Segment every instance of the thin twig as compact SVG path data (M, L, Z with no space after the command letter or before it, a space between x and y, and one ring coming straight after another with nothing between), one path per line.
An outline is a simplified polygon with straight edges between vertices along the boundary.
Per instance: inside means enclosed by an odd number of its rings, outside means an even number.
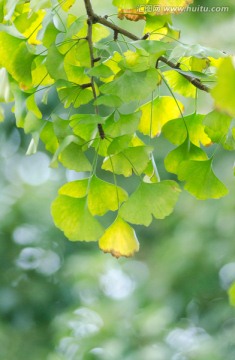
M87 39L89 47L91 66L92 69L97 61L98 60L94 57L93 38L93 32L94 14L90 0L84 0L85 5L88 18L87 22L88 26ZM93 94L94 100L98 99L97 98L97 95L95 85L94 78L95 77L91 76L91 86ZM101 123L98 123L98 129L100 138L103 139L105 138L105 134ZM98 116L99 114L99 110L97 105L95 105L95 111Z
M207 86L202 83L200 79L192 77L192 76L185 74L179 72L179 74L189 81L189 82L197 88L201 90L206 92L210 92L210 90ZM161 61L167 65L171 68L175 70L179 70L179 64L175 64L164 57L162 56L160 56L158 60L159 61Z

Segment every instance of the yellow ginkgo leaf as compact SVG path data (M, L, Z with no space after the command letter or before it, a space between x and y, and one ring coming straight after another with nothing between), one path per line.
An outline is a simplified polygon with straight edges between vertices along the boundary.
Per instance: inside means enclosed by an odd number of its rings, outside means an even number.
M134 255L139 249L139 243L133 228L121 218L117 217L116 219L106 231L99 241L99 245L100 249L107 253L111 253L114 257L118 258L122 256L126 257L130 257Z
M135 9L119 9L118 14L118 18L122 20L126 18L128 20L137 22L137 21L141 20L145 20L146 18L144 13Z
M66 0L62 2L61 1L61 6L63 10L67 12L74 4L75 2L75 0Z

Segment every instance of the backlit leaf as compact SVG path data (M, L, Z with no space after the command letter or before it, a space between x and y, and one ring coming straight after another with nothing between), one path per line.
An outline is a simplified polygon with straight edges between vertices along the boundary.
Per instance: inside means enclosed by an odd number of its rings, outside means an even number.
M211 144L211 140L208 136L208 133L205 132L205 128L204 121L205 115L198 114L194 113L195 114L188 115L182 118L175 119L171 121L164 125L162 131L165 137L171 142L176 145L182 144L186 139L189 133L190 141L196 146L200 147L200 144L207 146ZM188 129L188 134L187 132Z
M218 77L217 85L211 90L212 97L214 98L216 108L224 112L233 117L235 117L235 67L232 58L225 58L221 64L219 68L217 73Z
M188 160L204 160L208 159L206 154L201 148L196 146L192 143L186 137L186 139L183 144L180 145L180 146L173 150L166 156L164 161L166 169L169 172L177 174L179 166L183 161Z
M212 159L201 161L193 160L189 160L181 163L178 170L178 179L186 182L184 187L186 190L197 198L201 200L212 198L216 199L224 196L229 192L225 186L215 175L212 168Z
M100 91L105 94L118 95L124 102L128 102L136 100L141 100L147 97L152 91L156 89L159 80L157 71L154 69L150 69L142 72L134 72L127 70L121 75L115 79L110 83L105 84L100 87Z
M152 149L151 147L143 146L137 146L135 147L131 147L124 150L120 153L106 157L102 165L102 169L112 172L116 174L124 175L125 177L129 177L134 173L139 176L145 169L147 167Z
M110 211L116 211L123 202L128 198L128 194L120 187L102 180L94 175L88 179L88 178L71 182L64 185L59 189L59 194L68 196L76 198L82 198L87 196L87 205L90 212L94 217L96 215L101 216Z
M114 257L118 258L122 256L126 257L130 257L134 255L139 249L139 243L135 233L134 229L121 218L118 216L114 222L105 232L103 236L99 240L99 245L100 249L107 253L111 253Z
M178 100L176 104L176 101L171 97L166 96L162 97L158 97L140 107L142 114L139 126L139 130L144 134L149 136L154 137L160 134L163 126L165 124L169 121L178 117L179 117L181 111L183 111L183 106Z
M157 219L163 219L167 216L171 214L178 199L180 191L178 184L173 181L166 180L161 182L155 183L146 183L142 182L138 188L129 198L123 205L120 210L120 215L127 221L134 224L139 224L147 226L152 222L152 215Z
M125 201L128 197L127 193L121 188L109 183L102 180L95 176L93 176L91 180L90 187L88 195L88 206L90 211L92 215L97 215L101 216L109 211L113 211L117 210L123 201Z
M59 195L54 201L51 209L53 218L56 226L62 230L67 238L72 241L96 241L101 237L103 233L103 229L99 222L92 216L87 207L87 199L83 198L79 199L63 195Z

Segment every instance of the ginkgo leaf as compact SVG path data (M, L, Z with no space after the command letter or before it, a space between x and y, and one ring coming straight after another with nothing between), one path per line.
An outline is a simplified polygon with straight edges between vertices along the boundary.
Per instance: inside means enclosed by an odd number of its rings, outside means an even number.
M89 179L88 178L71 182L64 185L59 189L59 194L69 196L69 197L80 198L87 196L87 205L90 212L93 216L97 215L102 216L109 211L116 211L123 202L127 200L128 196L125 190L120 187L102 180L94 175Z
M48 52L48 53L46 61L46 66L49 74L52 78L56 80L61 79L67 79L67 75L64 68L64 57L59 51L55 44L53 44L49 47Z
M43 128L40 134L40 138L45 145L46 150L47 150L53 154L55 153L59 146L58 140L54 132L53 125L51 122L47 122Z
M157 219L163 219L167 216L171 214L178 199L180 191L179 187L177 183L173 181L166 180L161 182L155 183L146 183L142 182L138 188L129 198L122 206L120 210L120 216L125 220L129 222L134 224L138 224L148 226L152 221L152 215Z
M91 171L92 167L89 161L82 150L81 146L78 145L74 143L71 143L62 151L59 157L60 162L68 169L77 171L78 172Z
M212 97L214 98L216 108L224 112L233 117L235 117L235 67L232 58L229 57L224 59L219 68L217 73L218 77L217 85L211 90Z
M121 106L122 105L122 101L118 96L114 95L107 95L109 94L98 97L94 102L94 105L105 105L105 106L117 108Z
M140 175L144 171L147 166L152 148L145 146L137 146L135 147L131 147L123 150L122 152L105 158L102 167L102 169L113 172L116 174L124 175L126 177L132 176L133 172L137 175Z
M92 215L97 215L101 216L109 211L113 211L117 210L122 203L127 200L128 194L120 187L114 185L110 183L104 181L93 175L90 185L88 196L88 206L90 211Z
M73 5L75 2L75 0L66 0L61 2L61 6L64 11L68 11Z
M223 145L226 141L227 135L228 134L232 119L232 117L226 114L213 110L213 111L206 115L203 121L203 123L205 126L205 131L214 143L223 143Z
M118 14L118 18L121 20L125 19L136 22L140 20L146 20L146 18L145 13L140 10L139 12L137 9L119 9Z
M86 196L88 192L88 188L89 178L85 178L83 179L74 181L67 183L60 188L58 192L60 195L64 195L75 198L82 198Z
M116 137L124 135L133 134L137 129L140 121L141 113L140 111L129 114L118 114L120 115L118 120L114 120L114 114L113 114L106 119L104 126L104 130L107 135L112 137Z
M32 79L31 70L32 64L36 56L30 52L25 41L9 34L3 31L0 31L0 51L1 55L0 60L0 66L5 67L15 80L19 82L19 84L26 88L31 85ZM21 60L24 59L24 61Z
M159 135L164 124L173 119L178 118L184 107L178 100L176 104L176 102L172 97L165 96L161 97L158 97L140 107L142 114L139 126L139 130L144 134L149 136L154 137Z
M104 119L100 116L92 114L74 114L70 119L70 125L72 128L75 134L87 141L88 141L96 137L97 131L97 124L100 123L104 123Z
M59 89L58 88L58 93L60 100L64 103L64 107L67 108L73 105L74 108L78 108L82 105L89 103L93 98L93 94L91 89L83 89L81 86L77 85L75 86L69 86Z
M132 135L122 135L124 136L117 137L112 141L107 150L108 155L110 155L117 154L121 152L125 149L128 148L130 143L132 139Z
M100 91L105 94L117 95L119 97L125 102L128 102L136 100L141 100L147 97L154 90L155 90L157 85L159 81L159 77L158 72L152 68L145 71L139 72L132 72L131 70L127 70L121 75L114 79L112 82L104 84L100 87Z
M156 39L158 41L162 39L166 36L167 38L167 42L169 42L179 39L180 34L179 30L178 30L174 28L172 22L171 17L170 15L154 16L156 15L147 14L146 17L146 22L144 30L144 34L148 33L149 34L149 40L154 40L156 43Z
M195 98L197 91L196 92L196 87L191 84L188 80L175 70L171 70L163 72L164 77L171 89L179 94L184 96L186 97L190 97Z
M229 192L225 186L215 175L212 168L212 159L202 161L194 160L190 160L182 162L179 167L178 172L178 179L186 182L184 187L186 190L197 198L201 200L212 198L216 199L224 196Z
M88 73L90 76L101 77L105 77L103 78L109 77L113 75L114 75L111 69L107 66L102 63L98 65L97 66L90 69L89 69Z
M58 148L57 146L56 152L55 152L50 164L51 167L54 168L58 167L58 159L61 154L70 144L74 142L77 143L77 138L73 135L68 135L60 142Z
M87 207L87 198L82 198L80 199L62 195L60 195L53 201L51 210L53 218L56 226L62 230L67 238L72 241L95 241L102 236L103 232L103 228L97 220L92 216Z
M167 171L173 173L177 174L178 172L179 165L184 161L189 160L206 160L207 156L205 152L199 147L195 146L194 144L190 142L188 138L186 138L186 139L183 144L182 144L178 147L170 152L165 158L164 163Z
M28 39L28 43L34 45L39 44L42 42L37 39L38 33L42 26L43 19L46 13L45 10L41 10L32 13L29 8L28 11L26 11L17 16L15 20L14 19L14 24L19 32L26 38Z
M169 58L170 60L173 59L177 61L182 58L186 58L194 56L194 57L203 59L212 57L211 58L215 59L223 57L227 56L226 55L226 54L219 50L202 46L199 44L195 44L191 45L187 44L178 44L173 50L170 55ZM184 70L188 70L187 68Z
M209 135L205 132L205 128L204 121L205 115L193 113L193 114L183 117L185 118L180 118L172 120L165 124L162 130L164 136L171 142L176 145L182 144L186 139L189 133L190 141L196 146L200 147L200 143L201 144L208 147L211 143L211 139L207 136Z
M111 253L114 257L118 258L122 256L129 257L133 256L135 252L138 252L139 248L139 243L134 230L130 225L125 222L122 218L118 216L114 222L105 232L99 240L99 245L100 249L107 253Z

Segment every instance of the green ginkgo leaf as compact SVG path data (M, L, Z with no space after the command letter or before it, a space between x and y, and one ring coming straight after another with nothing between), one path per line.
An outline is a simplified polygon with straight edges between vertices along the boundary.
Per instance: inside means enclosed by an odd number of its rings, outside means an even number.
M104 130L107 135L112 137L116 137L129 134L134 134L137 129L140 121L141 113L140 111L129 114L120 114L119 118L116 120L114 117L114 113L109 116L106 121L104 125Z
M219 112L215 110L213 110L213 111L206 115L203 121L203 122L205 126L205 131L214 143L220 143L224 144L226 141L230 126L231 125L232 117L224 113Z
M102 236L103 232L103 228L99 222L92 215L88 209L87 204L87 198L82 198L80 199L62 195L59 195L52 204L51 210L54 221L56 226L63 231L65 235L69 240L74 241L96 241Z
M68 169L77 171L78 172L82 172L91 171L92 167L89 161L82 150L82 147L78 145L73 142L73 143L69 144L61 153L59 157L60 162Z
M185 118L180 118L172 120L165 124L162 130L164 136L171 142L176 145L182 144L186 139L188 135L192 143L198 147L202 144L205 146L211 145L211 140L208 135L205 131L205 126L203 122L205 115L197 114L194 113L184 117Z
M215 175L212 168L212 158L210 159L201 161L197 160L190 160L182 162L179 167L178 172L178 179L186 182L184 187L186 190L197 198L201 200L212 198L216 199L225 196L228 192L226 187Z
M152 149L151 147L143 146L137 146L135 147L131 147L123 150L122 152L105 158L102 167L102 169L127 177L131 176L133 172L137 175L140 175L145 169L147 167Z
M60 188L58 192L59 194L60 195L64 195L75 198L83 198L87 195L88 191L89 178L85 178L83 179L74 181L67 183Z
M90 187L88 195L88 207L92 215L97 215L101 216L109 211L113 211L117 210L122 203L127 200L128 196L125 190L120 187L114 185L110 183L104 181L95 176L93 176L91 180Z
M73 105L74 108L78 108L82 105L89 103L93 98L93 94L91 89L83 89L81 86L77 85L75 86L69 86L58 90L58 94L61 101L62 102L64 103L64 107L67 108Z
M166 180L161 182L155 183L146 183L142 182L138 188L129 198L122 206L120 210L120 216L125 220L129 222L134 224L138 224L148 226L152 221L153 216L157 219L163 219L167 216L171 214L178 199L180 191L180 189L177 183L173 181Z
M158 72L154 69L150 69L145 71L139 72L132 72L131 70L127 70L121 75L114 79L112 82L104 84L100 87L100 91L105 94L117 95L122 101L126 102L137 101L141 100L145 98L153 92L156 88L159 81L159 77Z
M122 218L118 216L114 222L105 232L103 236L99 240L99 245L100 249L106 253L110 253L117 258L122 256L126 257L130 257L134 255L139 249L139 243L134 230L130 225L125 222Z
M94 101L94 105L103 105L109 107L117 108L121 106L122 105L122 101L119 97L115 95L111 95L107 94L108 95L103 95L99 97Z
M178 169L180 164L184 161L189 160L206 160L207 158L207 154L200 148L191 143L188 138L180 146L170 152L166 157L164 161L165 166L167 171L176 174L178 173Z
M32 83L31 69L34 58L35 60L35 55L30 52L25 41L9 34L3 31L0 31L0 66L6 68L8 72L12 75L12 77L22 85L27 87Z
M214 98L216 108L227 113L227 114L235 118L235 67L232 58L228 57L222 61L217 73L218 77L217 85L211 90L212 97Z
M104 119L100 116L92 114L76 114L71 117L70 125L72 128L74 133L78 136L87 141L89 141L95 138L97 134L97 124L100 123L104 123Z
M178 100L177 102L171 97L165 96L163 97L158 97L151 101L143 105L140 109L142 112L141 121L140 119L139 129L143 134L148 135L152 137L158 136L161 132L162 127L169 121L173 119L178 118L183 110L183 106Z
M61 195L65 195L71 197L78 198L82 198L87 196L87 205L90 212L94 217L96 215L101 216L110 211L116 211L123 202L127 200L128 196L127 192L122 188L115 185L102 180L94 175L89 179L88 178L71 182L66 184L60 188L59 193Z
M53 44L49 47L48 52L48 53L46 61L46 66L49 74L52 78L56 80L61 79L67 79L67 75L64 68L64 55L61 54L55 44Z
M195 86L194 86L184 77L181 74L174 70L164 71L163 75L171 89L177 93L186 97L190 97L195 98L197 92Z
M109 146L107 150L108 154L109 155L116 154L121 152L128 147L132 139L132 135L124 135L114 138L114 139Z

